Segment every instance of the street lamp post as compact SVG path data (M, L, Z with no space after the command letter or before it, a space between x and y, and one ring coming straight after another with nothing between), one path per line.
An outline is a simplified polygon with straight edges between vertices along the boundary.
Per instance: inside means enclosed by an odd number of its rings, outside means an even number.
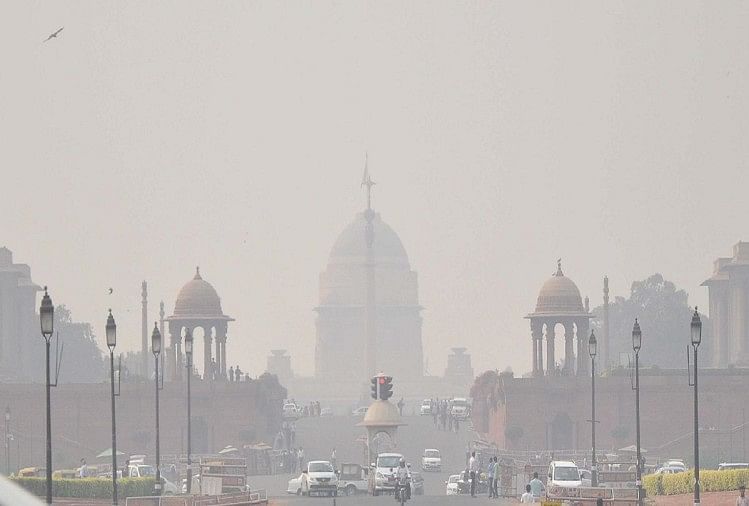
M699 433L698 410L698 348L701 342L701 334L702 326L700 317L696 306L691 322L691 342L694 352L694 446L694 467L695 465L694 478L695 482L694 487L694 505L700 505L700 482L699 473L700 469L699 462Z
M193 337L190 329L188 328L185 335L185 346L187 377L187 453L186 490L189 495L191 492L192 473L191 450L191 384L192 368L193 346Z
M11 417L11 413L8 405L5 412L5 441L6 463L6 476L10 476L10 455L9 432L9 424Z
M116 324L110 308L107 319L106 326L106 340L110 353L111 412L112 440L111 453L112 451L112 481L113 487L112 504L116 506L118 502L117 473L117 460L116 427L115 404L115 385L114 364L113 353L116 346Z
M46 347L46 504L52 505L52 456L51 433L51 402L50 398L51 394L50 367L50 340L53 333L54 325L54 307L45 285L45 291L40 308L40 319L41 333L45 339Z
M155 414L156 436L156 480L155 487L157 495L161 495L161 490L162 486L161 482L160 465L160 440L159 417L159 392L160 388L159 371L159 355L161 351L161 335L156 321L152 335L152 352L155 358Z
M642 340L642 334L637 318L635 321L632 332L632 344L635 355L635 398L636 412L636 450L637 454L636 477L636 481L638 497L638 506L643 506L642 471L641 442L640 429L640 400L639 377L639 352L641 348Z
M595 359L597 352L597 343L594 331L591 331L588 346L591 359L591 365L592 407L591 421L592 439L592 456L591 479L591 487L598 487L596 453L595 426L596 422L595 407L595 379L596 375L595 368Z

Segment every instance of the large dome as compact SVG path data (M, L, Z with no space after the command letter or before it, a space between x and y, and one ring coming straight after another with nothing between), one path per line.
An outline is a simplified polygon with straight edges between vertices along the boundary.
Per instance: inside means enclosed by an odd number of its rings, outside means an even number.
M178 295L175 303L174 316L206 316L210 317L223 316L220 299L214 287L200 276L199 268L197 268L194 278L184 285L181 289Z
M366 225L365 211L357 214L352 222L340 233L331 250L329 258L330 263L362 262L366 258L367 248L365 233ZM407 253L397 233L386 223L382 220L379 213L374 213L373 224L374 239L373 244L373 254L379 263L389 263L409 264Z
M561 268L561 263L559 263L557 271L550 279L545 282L540 291L537 299L537 303L535 311L536 314L542 313L557 314L561 313L574 314L585 313L580 292L575 283L569 278L564 275Z

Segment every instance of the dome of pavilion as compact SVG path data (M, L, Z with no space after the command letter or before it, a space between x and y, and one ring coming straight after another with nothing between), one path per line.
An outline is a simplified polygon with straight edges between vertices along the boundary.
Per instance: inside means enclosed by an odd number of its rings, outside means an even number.
M220 298L213 286L202 278L198 266L195 276L187 283L180 290L175 303L174 316L205 316L210 317L223 316L223 312L221 306Z
M362 421L356 425L366 427L368 426L385 427L389 426L394 427L405 425L397 407L389 402L384 400L375 400L369 407Z
M340 233L331 250L328 263L361 263L366 259L367 247L365 232L367 223L365 216L366 211L357 214L352 222ZM409 262L406 251L397 233L386 223L382 220L379 213L374 213L373 224L374 239L373 244L373 254L380 264L385 263L400 264L408 266Z
M535 313L540 314L546 313L551 314L576 314L585 313L580 291L574 282L563 274L560 260L556 273L544 283L538 295Z

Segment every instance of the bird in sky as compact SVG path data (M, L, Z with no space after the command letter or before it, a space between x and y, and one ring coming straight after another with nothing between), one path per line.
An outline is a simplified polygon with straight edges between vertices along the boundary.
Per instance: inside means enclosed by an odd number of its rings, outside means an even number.
M56 31L48 36L43 42L46 42L53 38L57 38L58 34L65 28L63 26Z

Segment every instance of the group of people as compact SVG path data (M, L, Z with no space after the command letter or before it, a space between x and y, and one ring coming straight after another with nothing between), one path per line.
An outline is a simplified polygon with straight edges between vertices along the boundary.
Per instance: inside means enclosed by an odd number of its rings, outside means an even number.
M534 472L532 480L526 485L525 489L525 493L522 494L520 502L523 503L534 503L538 498L542 497L545 491L545 487L543 483L539 478L537 472Z
M458 432L460 421L452 415L452 406L451 401L445 399L441 400L439 398L435 400L431 400L431 412L433 419L435 428L445 431Z
M231 382L249 381L249 374L243 373L238 365L235 367L230 367L228 371L228 380ZM215 359L214 362L215 364Z

